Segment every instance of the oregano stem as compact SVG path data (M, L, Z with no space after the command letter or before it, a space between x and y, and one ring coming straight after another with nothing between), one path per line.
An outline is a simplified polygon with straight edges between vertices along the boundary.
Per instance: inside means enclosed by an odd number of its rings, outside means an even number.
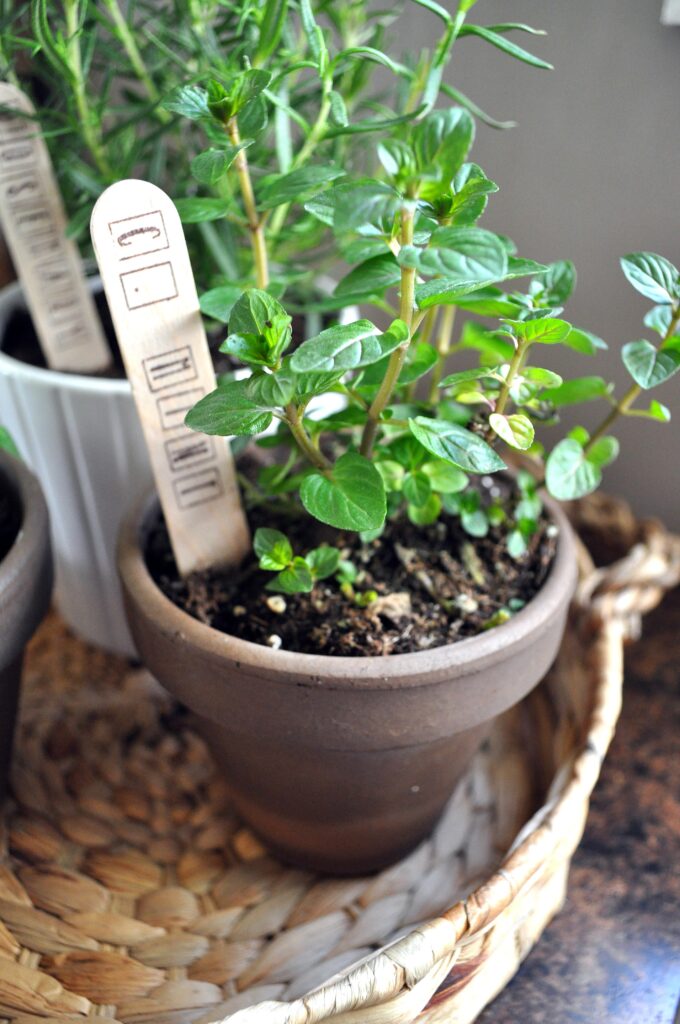
M456 306L446 306L443 312L437 335L436 348L438 359L433 369L428 398L430 402L437 402L439 384L442 378L446 360L450 353L450 341L455 324Z
M494 411L499 414L503 414L508 400L511 388L515 378L523 365L524 359L529 348L529 344L518 340L517 347L510 363L507 376L504 383L501 387Z
M408 335L405 341L391 354L385 375L378 391L368 411L368 418L364 428L360 449L360 453L365 457L369 457L372 451L380 419L389 402L397 383L412 339L415 298L416 269L404 266L401 270L400 316L408 329ZM413 205L409 204L402 209L401 222L401 247L413 244L415 210Z
M641 386L635 383L627 391L622 398L611 410L595 430L584 447L584 453L587 454L593 447L607 432L619 416L626 414L641 392ZM674 311L668 328L662 340L661 348L673 337L680 322L680 302Z
M266 289L269 283L269 271L267 251L263 225L258 216L250 172L246 155L244 149L240 149L234 161L234 165L238 177L250 235L255 267L257 287L261 289ZM231 117L227 124L227 129L230 140L235 147L240 145L241 140L236 117Z
M285 419L298 446L310 462L317 468L325 472L333 466L320 450L316 448L306 430L295 405L291 403L285 407Z

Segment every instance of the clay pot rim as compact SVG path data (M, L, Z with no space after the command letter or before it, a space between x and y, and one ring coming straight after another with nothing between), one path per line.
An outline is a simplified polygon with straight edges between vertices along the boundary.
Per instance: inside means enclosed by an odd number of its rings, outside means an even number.
M159 623L159 627L169 640L180 639L194 647L198 656L225 658L244 670L250 667L272 672L272 677L293 684L302 681L342 688L365 685L375 688L396 688L431 684L442 672L448 679L478 671L506 657L509 649L524 645L544 630L563 605L565 592L573 594L577 573L576 544L571 526L564 512L552 499L545 497L544 503L559 530L556 554L548 576L541 589L530 602L507 622L483 634L431 649L387 656L334 656L277 650L221 632L199 621L177 606L161 592L149 572L142 552L151 517L158 507L158 498L153 494L144 496L124 519L119 536L117 555L118 568L124 590L133 594L135 603Z
M47 507L41 488L36 478L23 462L4 451L0 451L0 481L6 478L17 493L21 508L21 524L10 549L0 563L0 607L13 599L15 589L21 585L22 578L36 558L36 553L48 540L49 523Z

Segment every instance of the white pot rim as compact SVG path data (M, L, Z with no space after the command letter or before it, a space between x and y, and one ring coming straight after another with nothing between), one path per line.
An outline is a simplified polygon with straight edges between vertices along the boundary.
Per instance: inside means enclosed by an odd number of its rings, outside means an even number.
M10 356L1 350L3 337L0 337L0 372L10 377L21 378L50 387L77 392L102 393L117 395L128 395L132 392L127 378L111 378L74 373L67 373L45 367L37 367ZM25 307L22 284L17 281L0 289L0 326L4 333L4 322L11 313ZM92 291L98 290L101 283L98 275L87 279Z
M37 367L7 355L2 349L4 334L4 323L13 311L26 308L22 286L19 280L0 289L0 351L0 373L10 377L23 379L45 386L73 392L87 392L91 394L131 395L131 387L128 378L112 378L74 373L66 373L45 367ZM359 317L359 311L356 306L350 306L340 314L340 321L347 323ZM335 282L325 275L321 275L317 282L322 291L326 290L330 294ZM88 275L88 285L93 293L101 288L101 278L97 275Z

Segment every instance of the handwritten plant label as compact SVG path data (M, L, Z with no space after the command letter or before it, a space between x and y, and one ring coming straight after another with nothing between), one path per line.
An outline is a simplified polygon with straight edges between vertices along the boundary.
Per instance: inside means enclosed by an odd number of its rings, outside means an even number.
M184 417L193 404L217 386L182 227L174 204L158 187L144 181L126 180L110 186L97 201L91 220L91 234L110 310L151 458L153 470L178 568L182 575L211 566L238 563L249 549L249 535L228 440L199 435L184 426Z
M0 83L0 224L22 285L46 362L50 368L87 373L105 369L111 362L111 353L103 333L94 303L86 282L76 243L66 237L66 216L45 142L40 136L32 105L27 96L9 83Z

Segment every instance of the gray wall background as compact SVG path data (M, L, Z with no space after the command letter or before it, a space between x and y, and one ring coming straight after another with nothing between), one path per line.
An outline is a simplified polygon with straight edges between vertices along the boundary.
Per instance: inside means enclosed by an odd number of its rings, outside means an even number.
M578 355L553 367L577 375L597 373L625 388L628 379L620 361L620 346L639 337L656 338L640 323L650 304L629 286L619 269L618 256L634 250L652 250L680 264L680 29L660 25L661 0L481 0L468 17L481 25L518 20L548 31L547 38L515 33L510 37L555 65L555 71L536 70L512 59L481 40L470 36L456 43L450 81L495 117L518 121L518 126L502 133L480 125L472 155L502 190L491 198L484 224L515 239L521 255L547 262L561 257L575 260L579 283L564 315L572 322L606 339L611 350L594 359ZM679 454L680 450L680 375L648 394L670 406L674 419L667 425L637 419L621 421L617 432L623 448L619 460L605 471L605 488L628 498L640 514L661 516L673 528L680 528ZM412 10L400 24L408 24L408 35L400 40L414 50L429 43L435 27L428 12ZM579 420L591 426L605 413L604 404L594 403Z

